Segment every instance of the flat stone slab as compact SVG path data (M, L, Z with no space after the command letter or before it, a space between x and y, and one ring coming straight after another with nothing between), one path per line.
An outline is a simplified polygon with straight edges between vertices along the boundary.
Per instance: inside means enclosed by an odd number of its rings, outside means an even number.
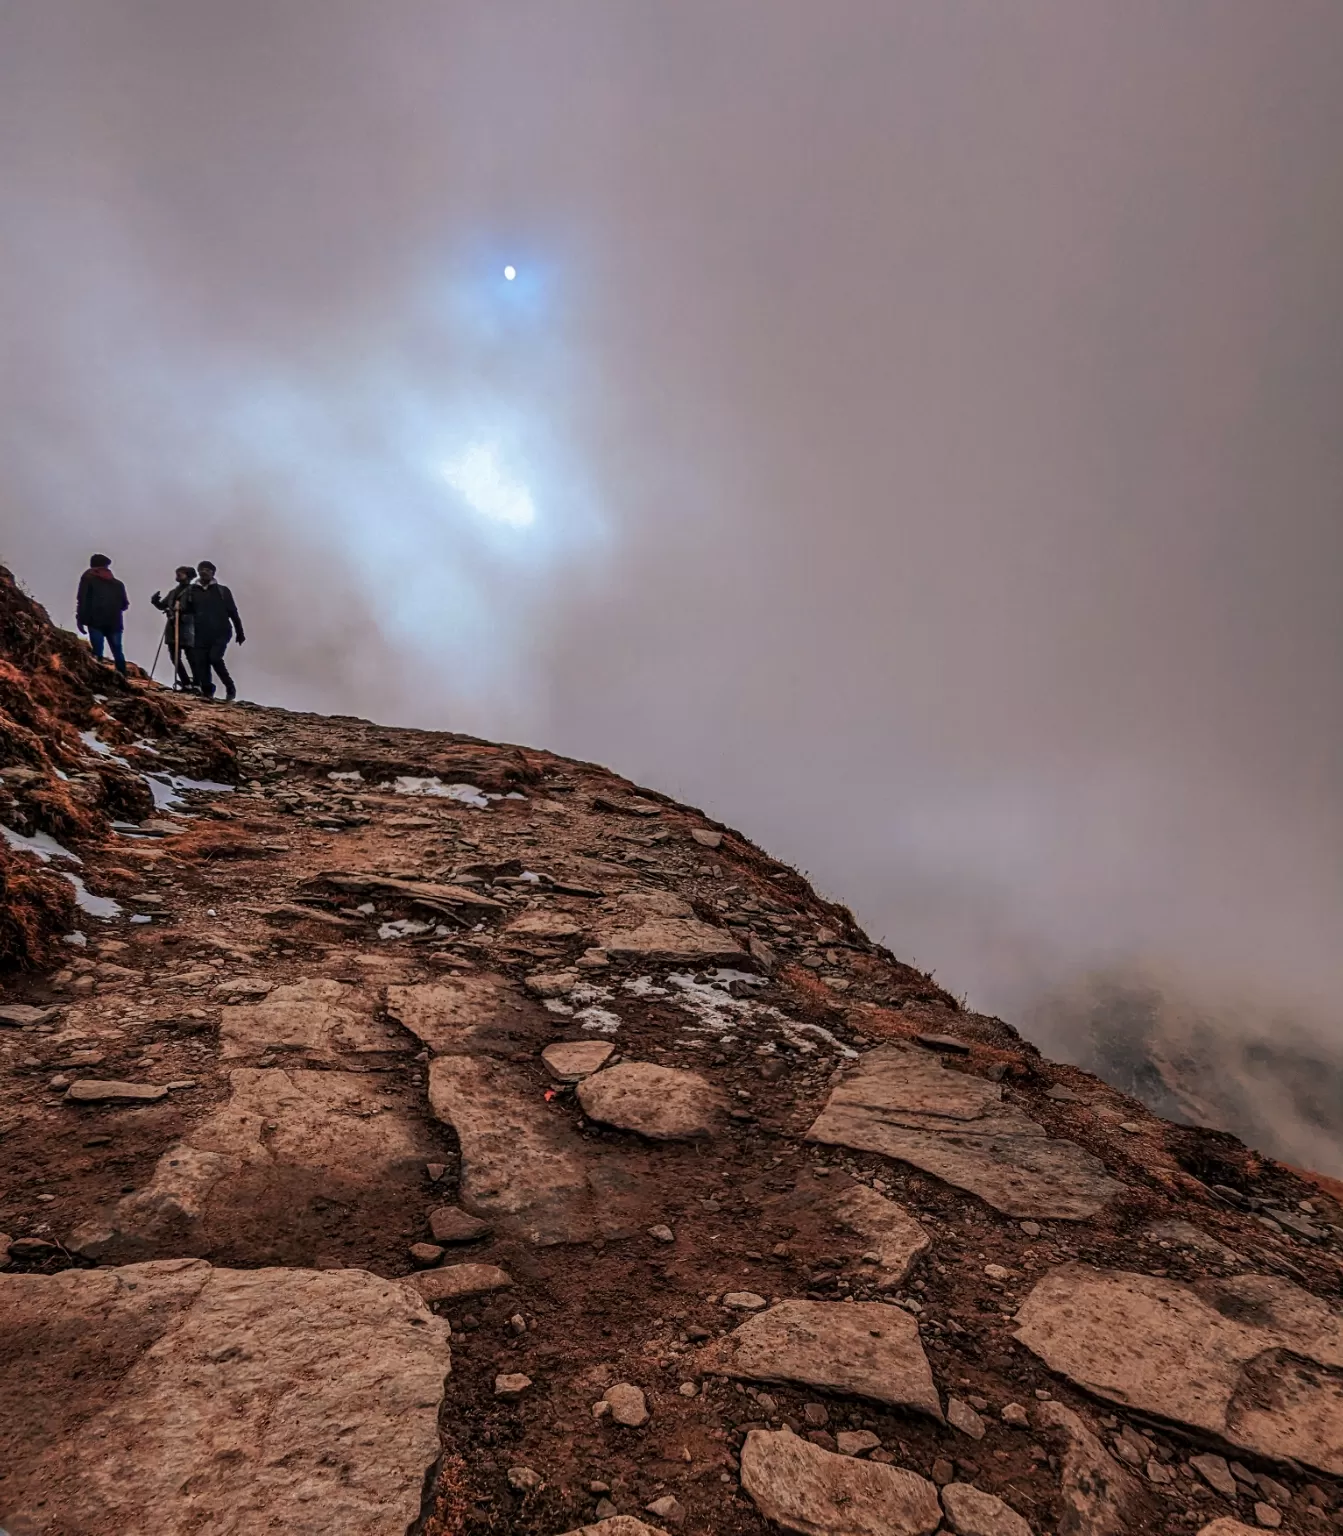
M1034 1416L1036 1430L1045 1441L1061 1453L1058 1531L1065 1536L1128 1536L1132 1527L1129 1515L1141 1498L1140 1484L1123 1469L1076 1413L1054 1399L1038 1403Z
M844 1303L789 1300L756 1315L700 1352L699 1361L702 1370L743 1380L790 1383L862 1397L888 1405L914 1409L942 1420L941 1404L914 1318L902 1308L877 1302Z
M230 1074L231 1098L190 1129L185 1138L160 1156L148 1185L119 1201L109 1214L86 1223L70 1238L70 1246L87 1257L141 1258L166 1246L203 1241L212 1227L236 1233L246 1227L267 1246L286 1235L291 1224L304 1216L313 1197L366 1201L380 1176L423 1164L437 1149L420 1117L380 1108L376 1082L368 1074L236 1067Z
M271 1530L302 1536L402 1536L419 1511L425 1473L440 1452L437 1419L450 1362L448 1328L406 1284L354 1270L219 1269L202 1261L177 1259L113 1269L71 1270L55 1275L0 1275L0 1313L5 1319L8 1370L24 1389L0 1394L0 1442L6 1445L5 1516L28 1516L34 1528L165 1536L200 1530L230 1536Z
M559 1107L548 1105L538 1088L513 1064L485 1057L446 1054L430 1062L429 1097L434 1114L456 1132L461 1150L460 1199L465 1208L538 1246L588 1240L597 1235L623 1229L628 1196L635 1197L631 1209L636 1210L640 1169L628 1158L604 1158L586 1148Z
M1048 1137L1043 1127L1003 1100L1003 1086L964 1073L947 1071L939 1057L898 1042L867 1051L834 1088L822 1112L807 1133L809 1140L877 1153L903 1161L975 1195L1011 1217L1083 1220L1095 1215L1123 1187L1105 1174L1103 1164L1072 1142Z
M1254 1274L1202 1280L1193 1285L1146 1275L1069 1264L1050 1272L1038 1282L1017 1313L1016 1338L1054 1370L1097 1396L1214 1434L1231 1445L1271 1459L1290 1459L1334 1475L1343 1475L1343 1321L1323 1300L1278 1277Z
M551 909L540 908L524 912L507 924L504 931L507 936L562 940L579 937L587 930L568 913Z
M804 1536L929 1536L939 1525L942 1513L935 1485L911 1471L830 1452L786 1431L749 1431L741 1453L741 1483L764 1517Z
M504 976L479 973L445 978L428 984L388 986L386 1005L388 1014L416 1036L434 1055L463 1054L511 1054L534 1047L538 1029L519 1006L522 998Z
M952 1483L942 1489L941 1497L950 1530L958 1536L1033 1536L1032 1529L1026 1520L1000 1498L967 1483Z
M504 1270L493 1265L469 1263L443 1266L414 1275L409 1281L427 1302L453 1301L486 1294L513 1286L511 1276Z
M867 1251L878 1253L882 1284L892 1285L905 1279L915 1259L931 1246L931 1239L920 1223L902 1206L863 1184L856 1184L836 1198L831 1211L832 1219L837 1226L859 1238Z
M657 1140L707 1139L721 1130L727 1108L726 1095L697 1074L644 1062L627 1062L589 1076L576 1091L584 1112L593 1120Z
M396 1041L388 1039L386 1030L375 1022L353 987L328 978L306 978L292 984L274 987L262 1001L221 1008L221 1058L235 1062L271 1051L291 1052L335 1062L345 1053L387 1052L405 1048Z
M654 917L632 928L605 932L601 937L601 946L611 960L650 963L680 964L697 967L714 964L727 964L751 969L750 957L728 932L693 917L675 918Z
M132 1103L155 1102L167 1096L168 1090L166 1086L145 1083L110 1080L81 1079L71 1083L64 1094L65 1099L72 1102L89 1103Z
M60 1010L58 1006L39 1006L20 1004L0 1005L0 1025L8 1025L21 1028L41 1024L56 1017Z
M557 1042L542 1050L542 1060L552 1078L564 1083L577 1083L602 1068L614 1052L613 1044L592 1040L587 1041Z

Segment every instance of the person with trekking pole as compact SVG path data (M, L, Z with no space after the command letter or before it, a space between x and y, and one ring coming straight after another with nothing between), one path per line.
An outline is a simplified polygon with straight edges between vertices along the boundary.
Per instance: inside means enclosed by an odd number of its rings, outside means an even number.
M182 603L183 619L189 616L192 627L191 656L196 685L203 697L213 699L215 691L212 669L225 685L227 701L236 699L236 686L224 663L224 653L229 640L236 636L239 645L245 643L242 624L231 590L216 581L216 568L213 562L203 561L198 564L198 578L188 589Z
M127 668L122 641L124 621L123 615L130 605L125 587L112 573L110 557L95 553L90 558L89 567L81 577L77 592L76 621L79 632L87 635L94 657L102 662L105 644L110 649L116 670L121 677L127 677Z
M184 612L184 604L196 572L195 567L184 565L178 567L175 574L176 586L164 597L158 590L152 594L151 601L154 607L166 614L164 637L174 669L174 690L195 691L196 684L187 664L193 644L193 625L191 612Z

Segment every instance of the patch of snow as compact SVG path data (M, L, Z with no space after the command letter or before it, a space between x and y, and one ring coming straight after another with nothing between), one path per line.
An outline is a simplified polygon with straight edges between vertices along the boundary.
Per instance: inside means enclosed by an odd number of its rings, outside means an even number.
M75 888L77 906L89 915L104 920L109 920L121 915L122 909L116 901L109 897L99 896L89 892L80 878L67 872L63 872L66 879L70 881Z
M87 748L96 754L124 767L132 767L124 758L116 754L113 749L103 742L91 731L79 732L80 738Z
M391 786L397 794L445 798L480 809L488 808L488 798L475 786L463 783L445 784L436 776L430 777L399 776Z
M589 1007L579 1011L575 1016L585 1031L612 1035L618 1032L622 1022L618 1016L608 1010L597 1007Z
M429 932L433 925L427 922L421 922L409 919L401 919L382 924L378 930L378 937L385 942Z
M82 931L76 930L64 936L62 942L77 947L85 947L88 941L86 936Z
M144 779L151 791L156 809L162 810L185 804L178 791L200 791L214 793L234 793L234 786L207 780L198 780L175 774L143 774Z
M44 863L50 862L52 858L62 858L77 864L82 864L81 858L61 845L47 833L40 831L30 836L0 825L0 836L14 848L31 853Z
M540 874L525 869L518 878L528 883L535 884L541 884L543 878Z
M624 982L623 987L625 991L637 997L660 996L668 996L667 989L660 986L649 976L641 976Z
M763 1030L778 1036L804 1054L810 1054L817 1048L813 1041L822 1040L844 1058L854 1059L858 1054L822 1026L796 1021L776 1008L758 1003L753 999L733 996L728 988L735 982L756 986L766 985L763 978L727 967L709 972L709 981L698 981L692 973L672 972L666 980L678 993L674 1003L697 1020L699 1026L690 1033L709 1034L725 1042L734 1039L737 1033L755 1034ZM667 995L644 976L623 983L626 991L638 996Z
M133 914L129 920L131 924L147 924L153 921L151 916L143 914Z
M142 776L151 790L156 810L161 810L184 804L170 780L147 774Z
M363 782L363 774L358 770L346 772L329 772L327 776L329 780L337 782Z
M507 793L503 798L511 800L525 801L527 797L519 792L516 791Z
M376 908L374 904L370 902L365 902L357 906L355 910L363 915L372 915L376 912Z
M565 1017L573 1016L574 1009L566 1003L557 998L549 998L544 1001L543 1006L550 1013Z

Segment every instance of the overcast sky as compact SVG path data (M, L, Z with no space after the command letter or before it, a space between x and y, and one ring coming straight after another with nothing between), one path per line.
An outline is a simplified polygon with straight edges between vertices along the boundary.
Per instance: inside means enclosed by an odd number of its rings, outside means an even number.
M1215 989L1257 989L1298 1003L1337 1044L1343 983L1343 7L1335 0L626 0L228 0L0 0L0 554L65 624L88 552L105 549L132 590L131 654L148 663L157 632L147 598L179 561L216 560L250 632L235 669L247 697L526 741L606 763L736 823L972 1003L1017 1016L1039 988L1098 963L1142 961Z

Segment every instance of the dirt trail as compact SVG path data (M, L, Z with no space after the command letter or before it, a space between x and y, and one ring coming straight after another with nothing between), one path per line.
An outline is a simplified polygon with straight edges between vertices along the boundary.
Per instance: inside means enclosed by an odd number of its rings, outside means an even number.
M1085 1073L1049 1064L1002 1022L969 1013L733 830L590 765L465 738L250 707L209 706L102 679L105 705L71 695L8 751L13 867L49 887L68 871L109 917L75 909L58 966L8 976L0 1003L0 1251L0 1523L11 1532L568 1532L621 1513L668 1532L1021 1530L1188 1533L1221 1516L1302 1533L1336 1529L1343 1472L1343 1337L1338 1319L1343 1213L1326 1192L1220 1134L1171 1127ZM155 814L44 824L43 792L108 766L129 781L175 774Z

